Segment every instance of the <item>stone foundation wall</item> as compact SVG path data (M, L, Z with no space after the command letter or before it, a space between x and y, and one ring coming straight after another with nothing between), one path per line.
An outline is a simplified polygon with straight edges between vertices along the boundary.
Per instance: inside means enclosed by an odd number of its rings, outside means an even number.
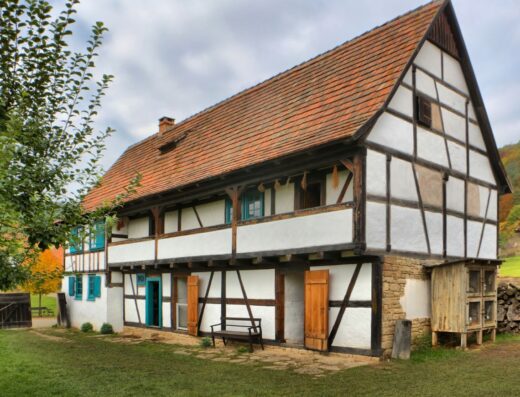
M389 356L392 349L396 320L406 319L406 314L403 309L400 301L405 293L406 279L430 280L430 276L422 266L426 261L415 258L388 256L383 256L382 261L382 337L381 346L385 356ZM430 333L430 318L420 318L416 319L412 319L412 340L426 333Z

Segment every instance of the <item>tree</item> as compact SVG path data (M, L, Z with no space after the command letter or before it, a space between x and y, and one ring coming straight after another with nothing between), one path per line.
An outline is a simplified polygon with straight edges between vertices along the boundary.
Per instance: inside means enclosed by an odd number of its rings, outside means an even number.
M128 188L114 200L89 213L82 211L81 202L86 193L100 181L101 170L100 163L106 139L113 131L109 128L100 132L94 128L94 121L112 76L103 74L98 80L94 76L95 61L106 29L101 21L94 24L84 50L76 52L70 50L68 41L72 33L71 29L79 0L68 0L57 14L45 0L0 0L0 290L11 288L28 278L29 274L26 263L34 261L40 251L52 246L60 247L67 243L72 227L79 224L90 224L107 216L131 194L139 183L139 174L129 183Z
M42 294L47 294L59 291L61 282L63 262L62 261L63 249L50 248L40 253L38 258L30 267L31 274L28 281L24 286L27 291L39 295L39 308L43 307L41 302ZM41 308L39 314L41 317Z

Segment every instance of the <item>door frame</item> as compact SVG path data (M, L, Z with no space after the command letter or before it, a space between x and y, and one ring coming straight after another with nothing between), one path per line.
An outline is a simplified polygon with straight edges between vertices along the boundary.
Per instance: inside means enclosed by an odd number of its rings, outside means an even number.
M158 323L158 327L162 329L162 281L161 277L148 277L146 280L146 288L145 293L146 301L145 299L146 326L151 327L156 327L150 324L151 317L150 308L150 304L152 303L150 299L149 289L152 282L157 282L159 289L159 298Z

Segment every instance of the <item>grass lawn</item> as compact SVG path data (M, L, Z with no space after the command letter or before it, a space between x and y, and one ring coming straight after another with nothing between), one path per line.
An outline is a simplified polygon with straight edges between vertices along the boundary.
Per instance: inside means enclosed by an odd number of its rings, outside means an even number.
M505 277L520 277L520 256L517 256L513 257L505 258L505 260L502 264L499 272L500 276Z
M45 333L62 336L56 340L40 336L30 331L0 331L0 391L1 396L186 396L271 396L275 395L304 396L366 395L389 396L473 396L520 395L520 337L502 337L496 345L488 345L480 351L461 352L451 349L427 349L414 355L411 361L398 361L340 371L320 378L315 378L290 371L264 369L258 363L247 365L213 361L183 354L175 354L181 347L167 344L148 342L137 344L114 343L104 338L91 337L74 331L51 330Z
M53 295L42 295L42 299L41 304L42 307L46 307L53 310L53 311L56 315L56 298L55 294ZM31 294L31 307L39 307L39 296L36 294Z

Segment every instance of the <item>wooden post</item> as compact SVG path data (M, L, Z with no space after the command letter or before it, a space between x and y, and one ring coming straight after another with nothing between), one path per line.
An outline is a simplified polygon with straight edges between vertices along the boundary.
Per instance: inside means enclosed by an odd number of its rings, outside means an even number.
M496 341L496 328L493 328L491 332L491 341L494 342Z
M240 212L239 199L241 194L243 190L240 186L234 186L225 190L232 202L232 217L231 221L232 235L231 259L230 261L231 265L234 265L236 261L237 227L237 223L241 216Z
M467 349L467 334L465 333L461 333L461 347L464 351L465 350Z
M432 331L432 345L433 347L438 346L438 332L434 331Z
M483 341L483 331L482 329L478 331L477 332L476 334L477 338L477 342L476 340L477 345L482 345Z

